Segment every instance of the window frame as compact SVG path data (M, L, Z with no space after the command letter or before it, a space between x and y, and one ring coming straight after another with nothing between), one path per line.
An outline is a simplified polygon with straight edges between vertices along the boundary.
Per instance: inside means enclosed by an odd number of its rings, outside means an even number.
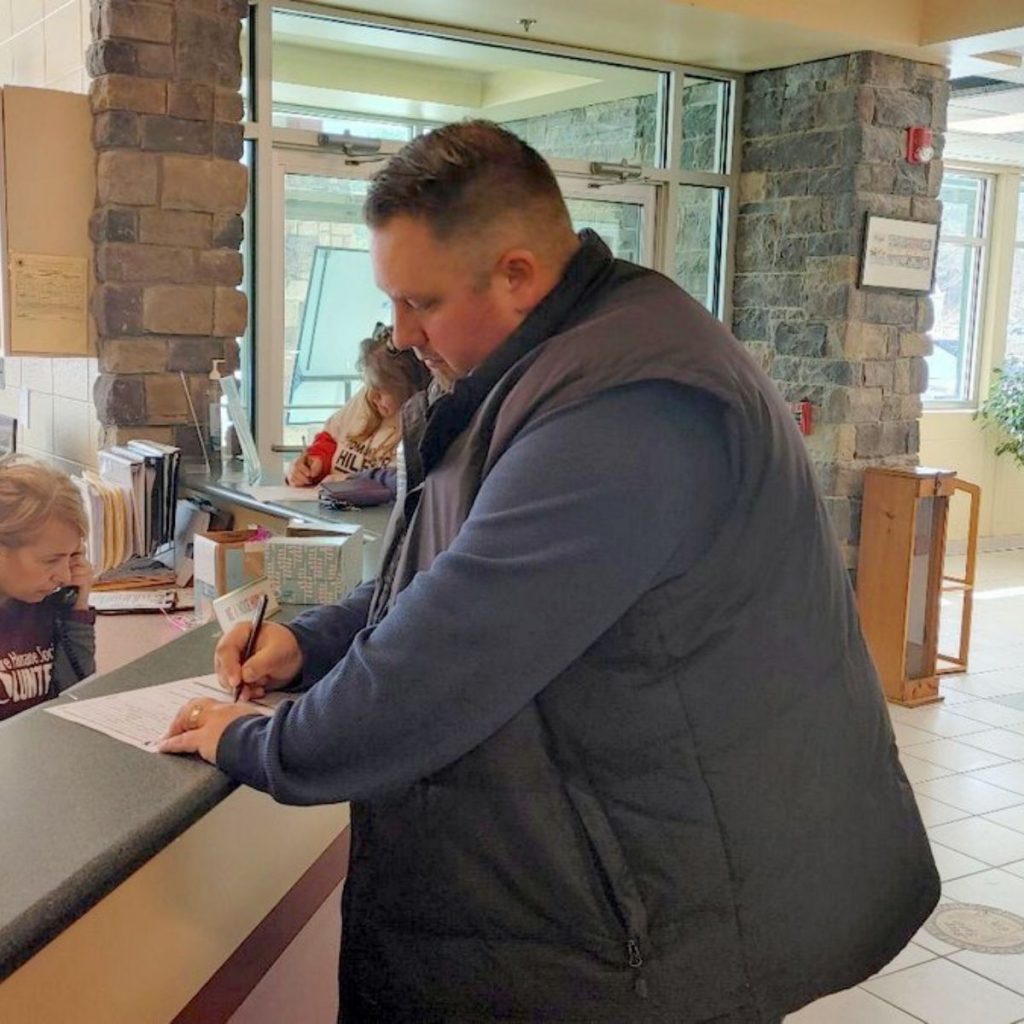
M659 149L660 165L643 167L642 183L656 186L655 239L652 266L674 278L674 258L679 216L679 189L687 185L718 189L720 209L714 314L727 323L731 322L735 235L739 188L739 147L738 118L742 102L742 74L548 43L520 38L378 15L298 0L250 0L249 39L249 90L246 107L253 119L244 124L244 135L254 146L252 195L256 206L250 219L258 245L253 245L250 308L254 322L246 363L253 368L253 378L244 382L254 405L253 425L262 456L278 446L283 410L279 376L267 370L280 365L283 355L274 352L279 302L274 293L279 283L280 260L274 255L278 246L275 196L275 153L282 149L324 153L315 131L273 127L273 16L276 11L316 16L358 25L398 30L447 39L651 71L662 74L661 100L663 136ZM721 173L682 170L683 92L688 78L730 83L729 101L723 114L724 167ZM593 180L589 162L548 158L558 178ZM382 143L383 155L397 151L404 143Z
M962 379L964 384L960 397L931 399L927 397L927 390L922 397L923 408L927 411L973 410L977 408L986 331L989 273L992 249L992 219L996 187L996 174L986 170L949 163L944 170L943 185L950 176L972 179L982 182L981 209L980 213L981 235L949 235L944 233L940 224L938 247L945 243L976 251L972 263L976 269L971 291L971 307L969 315L967 367ZM932 330L928 332L934 340L934 324Z
M1009 259L1009 273L1007 289L1005 328L1002 334L1002 342L1001 349L998 355L998 364L1001 365L1010 354L1008 350L1010 314L1010 308L1012 304L1013 286L1013 279L1018 266L1018 258L1022 261L1019 268L1024 275L1024 220L1024 178L1019 173L1016 177L1016 186L1017 200L1014 212L1017 216L1013 219L1014 229L1014 239ZM1021 234L1017 235L1017 226L1022 226ZM1015 357L1024 359L1024 351Z

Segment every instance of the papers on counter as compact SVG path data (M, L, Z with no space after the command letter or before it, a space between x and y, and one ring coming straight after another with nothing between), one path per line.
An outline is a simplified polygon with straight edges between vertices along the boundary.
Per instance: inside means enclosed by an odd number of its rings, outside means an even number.
M211 674L101 697L81 700L63 705L44 708L51 714L90 728L142 750L156 753L158 744L179 709L188 701L196 697L213 698L223 703L230 703L230 697L217 683L216 676ZM282 702L293 699L293 695L274 693L248 706L255 712L268 715Z
M190 588L173 588L158 590L124 590L92 591L89 596L89 605L100 614L112 614L136 612L186 610L194 608L194 591Z
M239 488L258 500L278 502L282 501L315 502L319 501L316 487L294 487L286 485L271 486L247 485Z

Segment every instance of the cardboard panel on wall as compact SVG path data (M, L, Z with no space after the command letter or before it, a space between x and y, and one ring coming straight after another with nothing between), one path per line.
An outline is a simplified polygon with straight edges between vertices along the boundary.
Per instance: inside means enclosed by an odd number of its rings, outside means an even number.
M0 111L3 127L0 143L0 178L2 182L3 296L3 353L7 355L82 356L95 354L95 334L87 306L92 280L89 223L95 196L95 154L92 142L92 118L87 95L51 90L9 86L0 90Z

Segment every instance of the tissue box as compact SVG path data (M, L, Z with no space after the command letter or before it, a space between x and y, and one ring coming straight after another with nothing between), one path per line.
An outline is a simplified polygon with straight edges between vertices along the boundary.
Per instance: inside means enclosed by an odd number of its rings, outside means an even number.
M214 616L213 599L228 593L265 574L264 569L266 541L255 541L256 530L198 532L194 538L193 550L196 617L201 621L209 621Z
M337 602L362 582L362 528L358 529L346 536L291 536L270 538L266 548L266 573L282 604L327 604Z

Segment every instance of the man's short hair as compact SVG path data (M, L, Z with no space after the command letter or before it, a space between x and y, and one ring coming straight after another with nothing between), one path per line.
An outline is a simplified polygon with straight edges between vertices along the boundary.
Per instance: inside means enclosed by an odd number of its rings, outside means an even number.
M539 153L513 133L487 120L469 120L442 126L411 141L373 176L364 208L365 221L371 228L383 226L394 217L402 215L424 219L439 240L488 227L506 214L515 212L537 222L538 230L572 229L569 214L552 170Z

